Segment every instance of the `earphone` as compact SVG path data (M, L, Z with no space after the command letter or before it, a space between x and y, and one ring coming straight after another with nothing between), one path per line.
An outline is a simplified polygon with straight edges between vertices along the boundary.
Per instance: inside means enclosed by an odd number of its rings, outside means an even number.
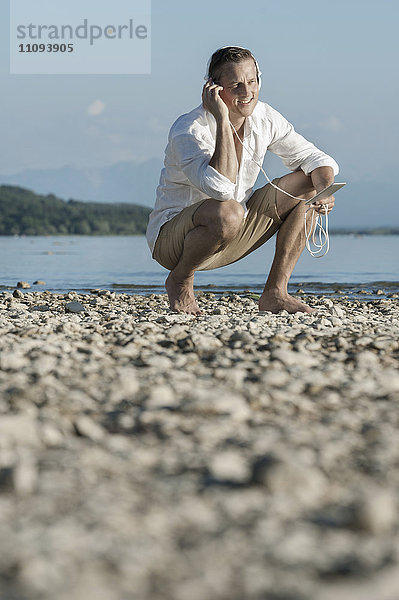
M325 212L324 214L326 222L324 228L322 224L322 216L317 213L315 221L315 213L311 205L306 210L304 214L304 227L306 243L306 247L313 258L322 258L328 253L329 249L328 214L328 209L326 205L324 206ZM271 181L262 166L255 158L253 153L245 146L233 124L229 121L230 125L234 131L236 136L255 164L259 167L269 184L277 190L294 199L303 202L303 198L297 197L280 188ZM311 224L309 231L307 229L307 213L312 209ZM318 229L318 241L316 241L316 232ZM315 251L311 247L311 243L316 249Z
M314 222L315 213L310 205L304 215L304 226L306 242L306 247L313 258L321 258L326 255L329 249L328 214L328 208L324 205L325 227L322 226L322 215L316 214L316 219ZM262 166L255 158L253 153L245 146L232 123L230 122L231 127L241 144L261 171L270 185L286 195L296 200L303 201L303 199L295 196L278 187L270 180ZM209 59L207 65L206 74L204 78L207 82L210 78L209 70L213 55L218 51L229 48L238 48L246 51L245 47L235 46L224 46L216 50ZM259 89L261 88L261 76L262 74L256 59L251 52L251 56L255 62ZM312 209L312 216L311 225L309 231L307 229L307 213ZM311 249L312 243L316 250ZM318 242L316 239L318 229Z

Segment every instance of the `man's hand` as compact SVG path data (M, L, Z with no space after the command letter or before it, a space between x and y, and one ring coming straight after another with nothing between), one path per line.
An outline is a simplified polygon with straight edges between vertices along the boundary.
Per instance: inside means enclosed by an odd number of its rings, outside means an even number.
M318 193L333 183L334 183L334 173L331 167L326 166L324 167L319 167L310 173L313 185L317 193ZM327 207L327 212L330 213L334 207L335 201L335 196L331 196L320 200L316 200L313 206L315 211L320 214L325 214L325 207Z
M202 96L202 100L205 110L209 111L214 116L217 121L221 121L229 118L228 108L218 93L224 88L222 86L215 84L210 78L205 84L203 88Z

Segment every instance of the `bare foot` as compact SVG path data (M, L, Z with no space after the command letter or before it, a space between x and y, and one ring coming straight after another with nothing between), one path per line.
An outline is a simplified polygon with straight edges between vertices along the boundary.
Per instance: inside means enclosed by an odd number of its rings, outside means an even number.
M165 283L166 290L168 294L171 309L176 312L198 315L202 314L196 302L193 289L193 277L183 282L176 281L171 271Z
M263 292L259 300L259 311L269 311L273 313L277 313L285 309L289 313L303 312L308 313L312 313L316 310L310 307L299 300L287 294L281 294L276 292L269 291Z

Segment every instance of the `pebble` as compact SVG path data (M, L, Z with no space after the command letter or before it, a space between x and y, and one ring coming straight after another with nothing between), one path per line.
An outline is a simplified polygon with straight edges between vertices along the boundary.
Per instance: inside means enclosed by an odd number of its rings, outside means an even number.
M356 520L359 528L375 535L383 535L389 533L393 528L399 524L398 505L396 496L390 489L378 488L373 490L365 490L364 494L359 499L356 508Z
M18 463L13 472L13 482L16 493L20 496L28 496L34 492L38 483L38 470L35 458L29 454L23 454L19 459Z
M249 480L251 473L249 465L240 452L232 450L228 450L217 453L211 460L209 466L210 475L217 480L238 483L244 483Z
M96 442L98 442L102 440L104 436L104 432L102 428L92 419L86 415L80 415L75 422L75 426L77 431L80 435L88 438Z
M65 307L66 312L74 313L78 313L83 312L86 310L83 304L77 301L73 301L66 304Z
M173 408L179 405L179 402L177 396L170 386L166 384L162 384L160 385L156 385L151 388L149 395L146 401L146 409Z

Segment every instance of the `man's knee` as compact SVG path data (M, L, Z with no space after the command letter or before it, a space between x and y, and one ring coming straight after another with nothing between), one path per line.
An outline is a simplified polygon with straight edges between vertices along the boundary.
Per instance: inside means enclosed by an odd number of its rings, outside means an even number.
M213 220L213 229L218 236L223 241L228 241L236 236L242 225L244 213L244 209L239 203L234 200L229 200L218 203L220 204Z
M195 225L205 225L214 236L219 240L223 242L228 242L236 236L242 225L244 214L244 207L234 200L219 201L211 200L209 206L204 207L205 211L198 211L196 214Z
M306 176L302 171L299 171L282 177L279 182L279 187L284 191L278 191L276 197L276 207L278 215L284 220L293 209L301 205L305 210L304 201L311 199L316 193L310 176ZM295 198L290 197L295 195ZM283 192L289 192L287 194Z

